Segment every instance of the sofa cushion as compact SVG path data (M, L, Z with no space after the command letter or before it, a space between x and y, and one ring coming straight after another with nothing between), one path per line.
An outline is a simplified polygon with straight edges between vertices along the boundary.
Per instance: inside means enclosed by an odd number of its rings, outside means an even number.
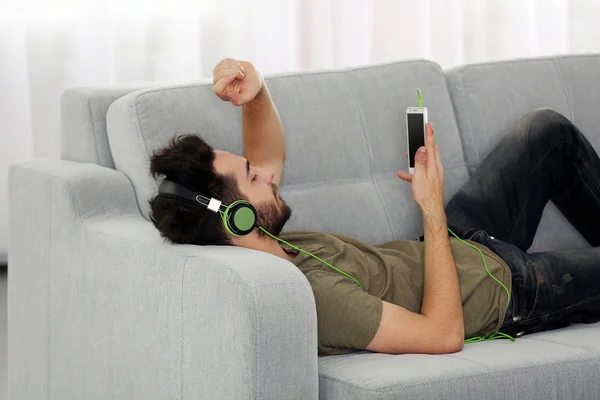
M551 108L570 118L585 134L597 151L600 149L600 114L598 110L600 106L600 55L590 55L518 60L461 66L447 71L447 79L461 137L466 164L471 174L489 153L508 132L521 116L539 108ZM551 202L546 209L531 251L588 247L587 242L568 222Z
M484 399L488 400L515 399L545 400L552 399L598 399L600 391L598 372L600 368L600 323L590 325L576 324L566 328L524 336L513 342L505 339L467 344L460 353L441 355L408 354L394 355L364 352L348 355L319 357L319 382L320 398L330 400L389 400Z
M126 94L149 86L148 84L140 85L118 85L103 87L85 87L69 89L62 94L61 99L61 159L96 164L113 169L114 165L108 142L106 130L106 114L109 107L112 102Z
M421 216L412 199L411 185L396 178L396 170L407 170L406 147L405 108L417 104L416 88L420 87L434 125L446 173L446 201L450 198L466 180L467 174L453 111L442 70L437 64L425 61L410 61L343 70L280 75L267 78L268 85L284 125L286 134L287 160L282 178L281 193L293 210L293 216L285 228L334 232L354 236L371 243L380 243L395 239L414 238L422 234ZM108 137L116 169L125 173L133 183L141 212L147 219L149 214L148 200L157 193L157 184L149 175L149 158L155 149L164 146L175 133L196 133L215 148L241 154L243 150L241 120L241 109L221 101L212 93L212 83L196 83L138 91L123 97L112 104L107 115Z

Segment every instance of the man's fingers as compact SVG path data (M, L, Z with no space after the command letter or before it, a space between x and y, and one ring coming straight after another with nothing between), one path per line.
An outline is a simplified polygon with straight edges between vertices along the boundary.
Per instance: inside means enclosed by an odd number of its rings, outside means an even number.
M438 146L437 145L435 146L436 150L436 164L438 168L439 171L442 171L443 167L443 166L441 162L441 158Z
M399 178L409 182L412 182L412 175L408 173L400 171L396 173Z
M232 68L232 65L238 64L240 63L231 58L224 58L215 66L213 70L213 74L214 74L221 69L225 69Z
M435 147L434 132L431 121L426 124L426 130L425 128L426 136L425 138L426 142L426 146L428 150L429 151L433 151Z
M241 104L242 99L239 93L234 92L234 93L231 94L231 96L230 100L233 105L238 106Z
M231 84L235 79L235 75L227 75L216 82L216 83L213 87L213 92L223 100L228 100L226 90L227 86Z
M244 73L244 68L242 64L237 60L235 60L236 64L237 65L238 65L240 70Z
M233 77L242 80L246 77L245 76L242 71L240 67L228 68L221 69L215 72L213 76L213 84L215 84L220 80L225 77L231 77L233 74Z
M426 143L427 153L430 155L427 162L428 166L432 166L436 164L435 156L436 146L434 138L434 132L431 121L426 124Z
M415 154L414 159L415 157L415 165L420 164L426 165L429 153L429 150L424 146L423 146L419 148Z

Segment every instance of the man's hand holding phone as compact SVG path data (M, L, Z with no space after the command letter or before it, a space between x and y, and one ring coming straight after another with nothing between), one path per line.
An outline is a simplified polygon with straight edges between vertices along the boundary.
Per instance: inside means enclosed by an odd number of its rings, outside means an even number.
M438 216L440 212L445 216L443 191L444 185L444 170L441 161L437 145L435 144L434 133L431 122L426 123L425 147L420 147L415 156L415 165L413 174L401 171L397 173L398 177L408 182L412 182L412 191L414 200L420 208L424 216Z
M415 202L419 205L423 218L424 265L423 269L424 279L422 304L420 312L431 324L446 332L452 332L449 336L455 344L456 351L463 350L465 335L464 318L460 287L456 265L448 232L447 218L445 213L443 198L444 173L437 145L435 144L433 126L428 122L425 127L425 145L418 148L414 163L413 174L398 171L398 176L402 179L412 183L412 191Z

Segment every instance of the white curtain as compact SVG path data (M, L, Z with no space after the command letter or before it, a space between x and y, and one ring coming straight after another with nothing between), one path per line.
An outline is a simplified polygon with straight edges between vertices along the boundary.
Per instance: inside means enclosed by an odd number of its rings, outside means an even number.
M594 0L190 0L0 0L0 189L0 263L6 260L8 238L7 173L9 164L36 157L58 158L60 152L59 97L68 87L144 81L189 81L211 76L213 66L223 57L251 60L265 73L322 68L334 68L410 58L428 58L446 67L466 63L520 57L568 53L600 52L600 1Z

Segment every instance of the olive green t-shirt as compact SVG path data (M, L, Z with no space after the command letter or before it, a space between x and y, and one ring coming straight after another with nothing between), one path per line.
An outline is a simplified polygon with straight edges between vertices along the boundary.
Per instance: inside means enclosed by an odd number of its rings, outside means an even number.
M416 313L420 313L424 286L424 241L398 240L374 246L354 238L337 234L297 231L281 233L281 239L313 254L355 278L362 284L363 289L354 281L315 259L284 244L282 248L291 253L297 253L294 263L306 276L313 290L316 303L318 327L318 352L325 355L344 354L365 349L377 333L382 315L382 300L393 303ZM463 307L465 338L481 335L488 335L502 326L507 308L508 292L487 274L479 251L451 237L450 242L457 269ZM511 270L502 259L486 247L473 241L466 241L483 251L489 272L511 292L512 288Z

